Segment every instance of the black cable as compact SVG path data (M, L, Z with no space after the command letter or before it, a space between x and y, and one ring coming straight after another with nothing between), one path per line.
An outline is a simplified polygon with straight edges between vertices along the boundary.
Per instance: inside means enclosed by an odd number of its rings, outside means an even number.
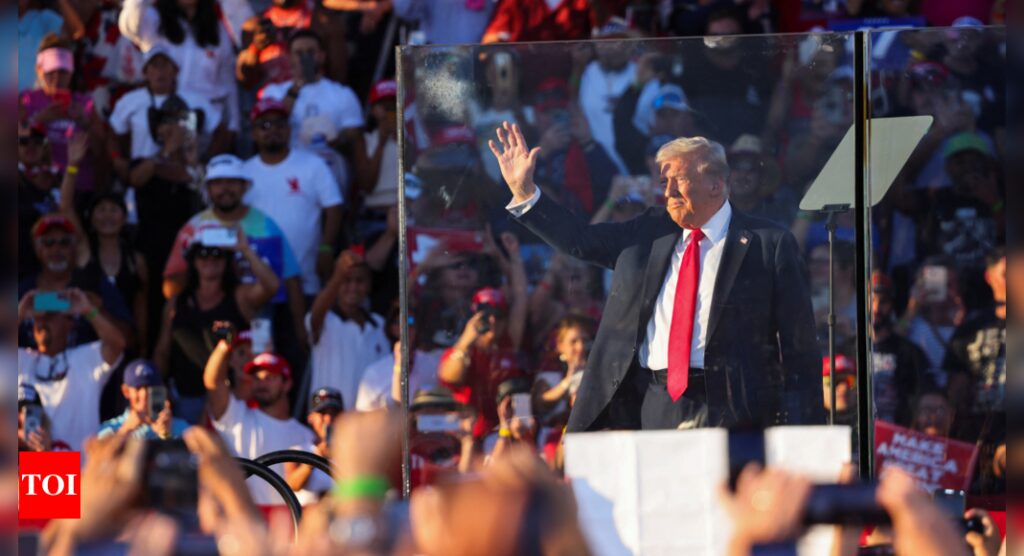
M284 500L287 507L292 515L295 534L297 540L299 523L302 513L302 508L295 494L288 485L283 478L267 466L252 460L240 457L234 458L242 468L246 478L254 475L262 479L271 485L274 489Z

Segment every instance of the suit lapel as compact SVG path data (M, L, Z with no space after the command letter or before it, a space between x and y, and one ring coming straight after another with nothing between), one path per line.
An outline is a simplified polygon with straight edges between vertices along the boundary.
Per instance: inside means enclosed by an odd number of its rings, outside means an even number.
M675 246L678 241L682 231L671 219L666 213L659 221L656 237L652 244L645 270L643 285L642 300L639 327L637 331L637 342L642 341L648 322L651 318L656 300L664 280L665 274L670 266Z
M752 242L751 232L743 226L743 217L734 210L727 235L723 253L716 279L706 339L711 340L721 316L722 305L726 302L749 246Z

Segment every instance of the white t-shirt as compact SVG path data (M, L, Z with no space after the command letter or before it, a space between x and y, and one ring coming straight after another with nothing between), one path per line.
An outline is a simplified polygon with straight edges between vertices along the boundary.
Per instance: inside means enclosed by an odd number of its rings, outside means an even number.
M386 355L366 368L359 387L355 405L355 409L359 411L368 411L397 406L391 395L395 359L393 352ZM431 352L415 351L409 377L409 388L410 396L437 383L437 373L441 356L445 350L436 350Z
M281 421L260 410L247 407L245 403L230 394L227 409L220 419L213 420L213 424L235 456L254 459L265 454L281 450L296 449L312 452L317 437L311 430L292 417ZM279 494L263 479L253 476L246 480L256 505L279 505L285 503ZM315 469L304 489L296 494L303 505L316 501L316 495L312 490L330 488L331 479ZM270 467L284 479L284 464L280 464Z
M589 64L583 73L580 84L579 103L590 126L594 140L604 146L607 153L623 174L628 174L616 151L613 118L615 104L621 96L635 80L635 65L630 63L617 73L606 72L598 62L594 61Z
M318 246L322 235L321 210L344 202L331 172L320 157L304 149L292 149L285 160L275 165L266 165L257 154L245 163L245 169L253 181L245 197L246 203L262 211L278 224L289 242L301 270L304 294L315 295L320 290L320 283L315 270Z
M180 92L190 92L208 99L210 103L221 109L230 130L239 131L240 120L238 87L235 77L235 54L232 39L222 22L218 22L218 45L201 47L193 36L190 26L184 19L181 23L185 31L184 40L179 44L172 44L160 31L160 17L153 0L124 0L118 22L120 32L138 46L143 53L159 43L167 46L179 66L178 81Z
M146 87L141 87L127 93L118 100L110 117L110 125L117 135L131 133L131 150L130 155L132 159L152 156L159 152L159 147L152 137L149 125L148 111L149 107L160 107L169 95L151 95ZM204 97L185 92L178 92L177 95L192 109L204 112L201 134L210 134L219 125L221 118L220 110L211 105Z
M369 320L362 328L353 320L344 320L333 311L329 311L325 318L320 338L312 347L312 373L310 383L311 392L322 387L333 387L341 392L343 402L346 408L353 407L364 372L371 364L391 352L392 348L384 332L384 318L372 313ZM311 322L311 314L307 313L305 320L307 329L312 335Z
M39 394L44 409L51 422L51 435L55 448L64 448L73 451L80 451L86 438L95 434L99 427L99 404L102 391L112 372L120 362L120 356L113 366L103 361L100 340L68 349L54 357L42 354L32 349L18 349L18 383L32 385ZM56 372L67 369L66 376L60 380L46 381L52 368Z
M384 146L378 177L373 190L367 201L367 205L375 207L392 206L398 202L397 196L398 190L398 146L394 139L389 138ZM367 152L372 156L378 147L379 139L379 130L363 134ZM385 204L382 198L386 194L393 202L389 201Z
M298 144L299 134L303 120L312 117L327 117L341 133L344 129L361 127L365 124L361 105L356 95L349 87L325 78L301 87L290 114L290 120L292 128L292 144ZM293 82L290 80L285 82L270 84L262 89L260 98L269 98L283 101Z

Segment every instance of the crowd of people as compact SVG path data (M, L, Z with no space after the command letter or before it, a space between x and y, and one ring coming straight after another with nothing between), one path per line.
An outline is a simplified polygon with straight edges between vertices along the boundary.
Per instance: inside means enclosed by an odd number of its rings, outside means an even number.
M130 0L115 2L21 0L19 4L18 219L19 448L86 451L86 461L121 455L131 438L184 440L213 467L223 453L250 458L281 449L301 449L335 461L369 459L369 474L383 473L385 453L353 455L352 445L383 432L373 416L402 404L402 370L407 367L412 486L441 485L419 509L432 530L411 532L426 553L480 553L473 548L443 549L451 523L428 520L429 504L449 504L452 519L490 493L516 491L524 504L553 504L539 542L527 521L505 548L531 542L572 554L581 540L571 504L533 460L560 474L564 458L561 439L611 287L611 273L556 252L509 218L501 173L487 144L502 121L515 122L540 150L535 179L542 192L595 223L624 221L665 202L655 152L675 137L702 135L725 146L730 169L729 201L735 210L774 221L793 232L807 264L822 353L827 353L830 261L835 264L837 421L857 426L855 226L853 212L838 214L835 259L830 260L825 218L799 209L800 201L853 123L853 41L845 33L740 36L794 30L859 17L950 27L873 31L870 72L871 117L930 116L934 120L886 195L870 213L872 419L978 446L970 494L997 495L1005 491L1006 276L1004 187L1005 33L986 24L1000 21L1003 2L968 2L954 15L933 2L839 2L821 14L797 2L302 0ZM218 468L221 504L243 523L252 506L281 503L265 482L249 479L249 495L224 493L239 482ZM333 487L331 478L307 465L286 463L274 468L309 507ZM403 184L408 252L399 254L399 182ZM456 488L452 475L475 476L480 460L493 464L479 483ZM399 267L408 262L408 319L400 311ZM503 527L477 530L479 546L495 547ZM828 359L824 360L823 405L831 406ZM396 65L394 44L461 44L401 50ZM312 512L303 522L325 530L329 518ZM917 500L893 486L888 504ZM362 507L357 496L332 512ZM771 472L758 481L797 481ZM395 67L404 70L401 107ZM805 8L819 19L792 15Z

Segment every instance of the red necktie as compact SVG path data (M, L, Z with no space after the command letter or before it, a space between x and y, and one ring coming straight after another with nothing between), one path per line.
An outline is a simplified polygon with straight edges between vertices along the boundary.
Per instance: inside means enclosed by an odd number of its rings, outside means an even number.
M670 330L668 354L667 385L668 393L674 402L687 390L695 311L700 273L700 241L705 237L701 229L691 229L689 242L684 252L678 278L674 299L674 304Z

